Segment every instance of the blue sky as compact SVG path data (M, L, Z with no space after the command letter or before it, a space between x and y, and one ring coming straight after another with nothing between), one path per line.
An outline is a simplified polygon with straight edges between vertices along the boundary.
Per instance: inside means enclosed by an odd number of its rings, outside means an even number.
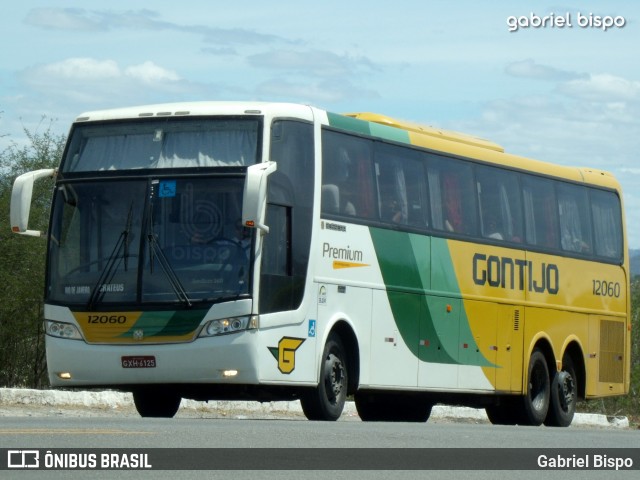
M432 0L385 2L329 0L311 2L302 0L224 2L212 0L152 1L113 0L108 2L24 0L4 3L0 24L0 148L11 142L25 142L24 129L44 129L52 119L55 132L66 133L72 120L82 111L150 103L199 100L266 100L304 102L336 112L369 111L485 137L504 146L509 152L562 164L588 166L612 171L623 183L631 248L640 248L640 16L640 1L571 1L508 0L491 2ZM618 25L607 29L583 23L595 17L615 19ZM509 31L508 17L515 17L521 27L516 31ZM545 26L533 27L536 17L548 17Z

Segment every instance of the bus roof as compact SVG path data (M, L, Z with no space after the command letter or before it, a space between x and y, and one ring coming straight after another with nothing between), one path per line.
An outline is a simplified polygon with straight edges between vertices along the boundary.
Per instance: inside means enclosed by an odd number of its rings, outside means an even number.
M508 153L499 144L477 137L458 132L450 131L401 120L394 119L384 115L367 112L361 113L344 113L343 117L402 130L410 136L406 139L410 144L442 152L469 158L539 174L552 176L580 183L586 183L620 191L620 185L613 175L607 171L586 167L567 166L536 159L532 159ZM383 130L376 129L376 134L384 136Z
M398 120L384 115L366 112L361 113L346 113L345 115L355 118L418 133L424 135L426 135L488 149L500 152L504 152L504 148L496 143L480 138L458 132L450 131L403 120Z
M261 115L261 114L298 116L304 118L311 119L311 107L306 105L289 103L225 101L201 101L199 102L191 102L156 104L92 111L83 113L76 118L76 122L81 123L85 122L143 118L158 118L215 115Z

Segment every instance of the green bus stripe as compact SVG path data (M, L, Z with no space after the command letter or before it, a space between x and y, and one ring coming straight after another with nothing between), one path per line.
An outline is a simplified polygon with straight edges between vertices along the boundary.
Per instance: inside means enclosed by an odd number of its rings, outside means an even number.
M124 338L132 338L135 330L143 330L145 338L152 337L181 336L192 332L198 327L208 310L190 310L188 311L150 311L144 312L133 326L126 332L120 336Z
M328 119L331 126L341 129L360 134L375 136L387 140L403 143L410 144L410 138L409 133L405 130L373 122L370 122L343 115L327 112Z
M329 124L334 127L353 132L368 135L372 134L369 127L370 123L350 117L329 112L327 114L329 120Z
M422 361L436 363L493 366L479 350L472 333L465 310L462 306L461 293L455 277L452 261L446 240L391 230L370 228L370 233L396 325L405 343L413 354ZM429 294L433 284L446 285L451 297L434 296ZM457 303L461 306L455 309L454 315L458 315L457 322L447 315L445 308L447 303ZM468 344L464 351L464 363L459 359L461 342ZM427 345L421 345L425 340L429 341Z

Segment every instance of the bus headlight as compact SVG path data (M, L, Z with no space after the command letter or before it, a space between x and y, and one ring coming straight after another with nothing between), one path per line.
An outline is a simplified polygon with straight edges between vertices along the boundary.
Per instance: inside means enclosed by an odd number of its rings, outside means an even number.
M212 320L205 324L198 337L207 337L239 332L250 329L257 329L259 325L259 317L255 315L253 316L231 317L222 319Z
M82 337L76 326L68 323L46 320L45 321L45 333L49 335L54 337L78 340L82 340Z

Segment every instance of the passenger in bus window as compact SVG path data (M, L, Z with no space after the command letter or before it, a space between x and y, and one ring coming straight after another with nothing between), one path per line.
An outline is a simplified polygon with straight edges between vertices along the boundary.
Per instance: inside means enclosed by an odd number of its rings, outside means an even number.
M495 215L489 215L487 218L485 230L485 236L492 239L503 240L504 238L498 227L498 223Z
M335 169L333 173L335 176L335 182L338 187L338 195L339 209L341 214L352 216L356 216L356 210L355 206L351 201L353 185L354 180L350 174L352 163L351 157L345 148L340 148L337 153L334 163Z
M381 218L383 221L395 223L405 223L402 209L400 203L397 199L393 190L393 186L388 184L380 184L381 208Z

